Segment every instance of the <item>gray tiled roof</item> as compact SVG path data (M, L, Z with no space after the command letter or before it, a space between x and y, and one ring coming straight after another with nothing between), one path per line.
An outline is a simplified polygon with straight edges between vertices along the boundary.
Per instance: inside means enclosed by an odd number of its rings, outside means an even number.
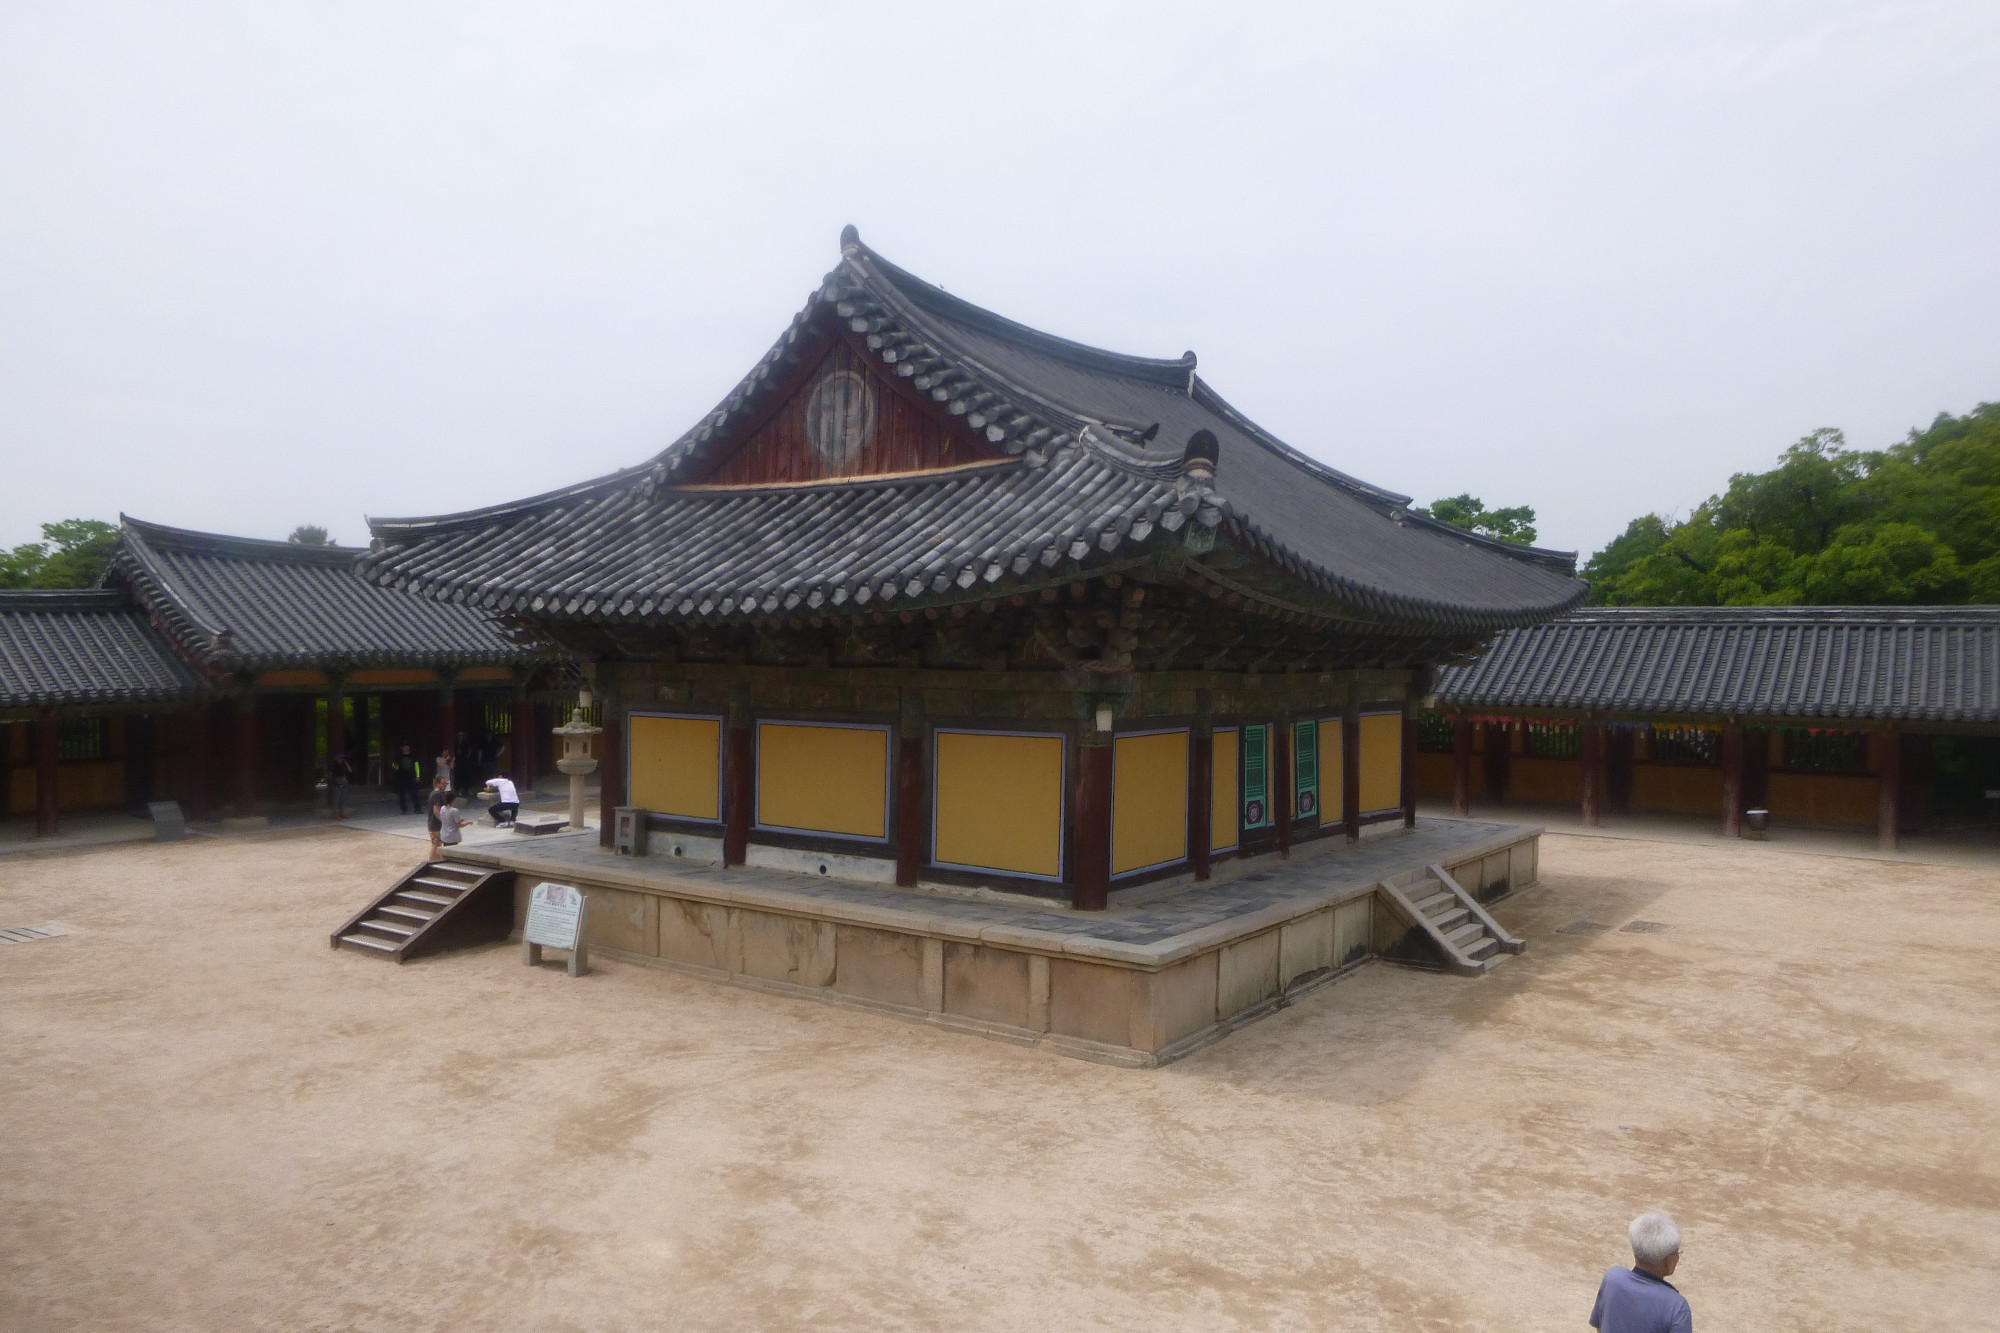
M848 232L841 261L768 354L716 409L649 464L512 504L437 518L372 520L380 548L361 569L384 584L505 614L596 619L713 618L985 596L1065 571L1108 565L1168 544L1189 524L1203 525L1285 571L1334 615L1477 634L1545 619L1582 599L1571 555L1492 542L1408 513L1408 499L1358 481L1291 449L1241 416L1197 377L1193 355L1166 361L1107 353L1033 331L948 295L876 257ZM787 486L683 489L736 442L738 426L764 410L798 368L816 327L836 319L886 365L1010 455L1000 463L936 473ZM1180 474L1184 442L1201 428L1218 436L1221 454L1212 485Z
M0 591L0 708L166 702L202 694L204 684L196 671L179 658L123 593L114 590Z
M1780 717L2000 722L2000 606L1938 607L1628 608L1590 610L1546 624L1506 631L1476 663L1441 670L1434 692L1440 708L1551 709Z
M106 580L126 584L193 658L223 669L322 668L343 663L434 666L521 661L537 655L510 642L489 619L474 609L408 597L366 581L355 573L356 548L310 546L187 531L122 517L120 545Z

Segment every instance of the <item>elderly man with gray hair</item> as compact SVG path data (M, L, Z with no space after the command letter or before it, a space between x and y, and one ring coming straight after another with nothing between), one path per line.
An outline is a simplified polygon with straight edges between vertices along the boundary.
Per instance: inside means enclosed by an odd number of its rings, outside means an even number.
M1602 1333L1693 1333L1690 1304L1666 1279L1675 1271L1680 1255L1680 1236L1674 1221L1664 1213L1650 1211L1631 1222L1628 1232L1636 1263L1631 1269L1612 1267L1603 1277L1589 1324Z

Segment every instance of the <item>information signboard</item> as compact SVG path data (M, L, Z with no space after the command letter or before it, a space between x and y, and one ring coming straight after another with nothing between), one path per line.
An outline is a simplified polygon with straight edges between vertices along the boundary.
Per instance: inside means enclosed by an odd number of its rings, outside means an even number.
M570 950L569 975L576 976L587 970L586 935L586 899L574 885L545 882L536 885L531 892L523 934L525 961L531 965L539 964L543 946Z

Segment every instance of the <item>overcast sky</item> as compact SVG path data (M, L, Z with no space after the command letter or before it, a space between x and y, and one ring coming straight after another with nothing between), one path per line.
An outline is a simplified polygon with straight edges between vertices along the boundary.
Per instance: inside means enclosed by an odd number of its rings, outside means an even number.
M1684 510L1820 425L1869 447L2000 394L2000 4L1861 3L1202 6L629 5L91 4L0 2L0 545L31 539L48 519L130 515L187 527L279 538L304 521L363 542L364 516L445 512L514 498L646 459L712 406L769 345L834 261L844 222L890 260L1013 319L1120 351L1170 357L1192 347L1217 391L1296 447L1421 502L1462 491L1539 510L1543 545L1592 551L1646 510Z

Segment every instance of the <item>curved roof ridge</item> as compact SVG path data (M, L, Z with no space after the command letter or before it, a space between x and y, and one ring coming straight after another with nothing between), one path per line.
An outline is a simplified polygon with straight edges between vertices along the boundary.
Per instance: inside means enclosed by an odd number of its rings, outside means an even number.
M281 539L263 539L179 528L137 519L121 513L120 524L140 534L151 544L167 548L196 549L212 554L241 554L263 559L279 556L293 557L309 563L337 563L363 554L369 548L343 546L335 544L312 545Z
M1051 334L1011 319L955 295L899 267L856 239L843 257L843 264L862 257L898 294L918 309L966 323L994 336L1068 360L1083 361L1101 370L1126 373L1185 391L1187 376L1197 363L1191 352L1176 358L1152 358L1117 352Z
M1670 606L1590 606L1567 613L1562 619L1575 623L1598 618L1606 621L1719 622L1745 624L1763 621L1905 621L2000 620L2000 604L1860 605L1824 604L1784 604L1776 605Z
M593 491L623 480L644 478L655 460L646 462L520 499L442 515L391 517L364 516L364 520L378 536L385 530L430 534L449 532L463 527L535 514L551 505L585 496ZM375 553L372 548L349 548L364 556Z

